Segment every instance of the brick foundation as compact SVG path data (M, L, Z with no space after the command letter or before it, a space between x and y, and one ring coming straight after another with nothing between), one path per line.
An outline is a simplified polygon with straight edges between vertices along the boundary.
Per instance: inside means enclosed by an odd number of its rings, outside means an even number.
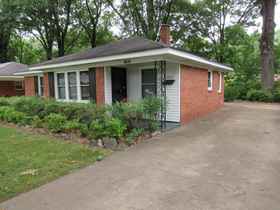
M97 105L101 105L105 104L105 94L104 87L105 89L104 82L104 67L97 67L96 70L96 103Z
M213 72L213 91L208 91L208 71L204 69L200 69L183 65L181 65L181 105L180 103L181 109L181 123L184 124L192 120L205 115L211 112L215 111L219 108L223 106L224 102L224 87L222 87L221 93L218 93L219 83L219 73L214 71Z

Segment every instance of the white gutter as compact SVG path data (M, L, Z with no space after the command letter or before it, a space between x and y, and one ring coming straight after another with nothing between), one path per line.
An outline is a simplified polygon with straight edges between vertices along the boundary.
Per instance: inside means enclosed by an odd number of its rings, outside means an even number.
M191 54L177 50L169 48L165 48L163 49L159 49L140 52L130 53L118 55L96 58L83 60L73 61L57 64L52 64L30 68L31 72L25 72L14 74L17 75L22 75L31 74L42 73L42 71L37 71L40 70L51 69L55 68L71 66L87 64L90 64L106 62L119 60L132 59L136 58L153 56L172 55L187 59L199 63L207 65L218 68L222 70L229 71L233 71L233 69L227 66L213 62L207 60Z
M24 75L22 76L26 75L39 74L44 72L42 71L25 71L27 72L22 72L14 73L14 75L19 75L17 76Z

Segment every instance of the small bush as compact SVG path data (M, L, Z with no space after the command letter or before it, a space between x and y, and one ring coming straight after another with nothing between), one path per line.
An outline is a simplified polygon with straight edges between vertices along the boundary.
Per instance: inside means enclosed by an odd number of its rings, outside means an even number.
M144 133L144 129L139 128L135 128L131 130L127 135L125 141L126 144L130 145L134 144L135 140Z
M45 100L35 97L16 97L12 100L11 104L15 109L15 110L26 114L30 116L33 116L40 115L40 113L44 111L45 105Z
M37 128L43 128L44 126L44 121L42 119L41 120L39 116L34 116L31 122L32 127Z
M249 90L247 94L247 100L251 101L266 102L272 102L273 100L273 96L271 92L269 91L263 90L259 90L251 89L253 90Z
M65 125L64 126L64 131L68 133L69 132L76 132L80 130L81 126L81 124L76 120L72 120L74 121L67 121Z
M3 106L9 106L10 105L9 102L8 98L0 97L0 107Z
M225 101L229 102L232 101L239 99L240 95L240 93L238 89L236 87L232 86L225 86L224 94Z
M126 125L120 120L115 118L112 118L105 123L106 125L106 129L109 137L110 137L114 138L119 139L124 136L124 133L126 129Z
M58 133L64 131L64 127L67 120L65 116L60 114L54 114L54 113L49 115L45 118L45 122L47 127L51 132Z
M26 122L27 117L26 116L24 113L16 111L14 108L10 107L3 106L1 107L0 108L0 119L5 121L7 122L11 122L17 124L25 124Z

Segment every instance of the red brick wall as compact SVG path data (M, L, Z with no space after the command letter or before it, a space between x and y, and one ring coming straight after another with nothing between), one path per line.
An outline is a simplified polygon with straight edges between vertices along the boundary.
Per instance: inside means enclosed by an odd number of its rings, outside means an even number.
M24 78L25 84L25 96L34 96L36 95L35 90L35 81L34 77L26 77Z
M50 97L49 86L49 80L48 73L44 73L43 76L43 97L47 97L46 98Z
M0 81L0 96L16 96L16 92L15 83L14 81Z
M105 89L104 84L104 67L97 67L96 70L96 104L99 105L105 104L105 96L104 93L105 95L104 87Z
M213 72L213 91L208 91L208 70L191 67L185 65L181 65L181 123L184 124L192 120L207 114L214 111L223 106L224 102L224 87L222 87L222 92L218 94L219 82L219 73L214 71Z

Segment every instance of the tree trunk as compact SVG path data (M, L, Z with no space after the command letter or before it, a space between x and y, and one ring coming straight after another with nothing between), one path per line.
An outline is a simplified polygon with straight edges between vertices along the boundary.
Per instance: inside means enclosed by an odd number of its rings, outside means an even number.
M0 32L0 63L3 63L9 61L8 56L8 51L10 39L10 34L6 34L5 32Z
M274 56L273 51L275 27L274 18L275 14L275 10L276 0L262 0L262 11L261 11L263 18L263 22L262 35L260 43L261 57L261 69L262 67L261 75L262 85L264 89L271 89L273 88L274 80Z

